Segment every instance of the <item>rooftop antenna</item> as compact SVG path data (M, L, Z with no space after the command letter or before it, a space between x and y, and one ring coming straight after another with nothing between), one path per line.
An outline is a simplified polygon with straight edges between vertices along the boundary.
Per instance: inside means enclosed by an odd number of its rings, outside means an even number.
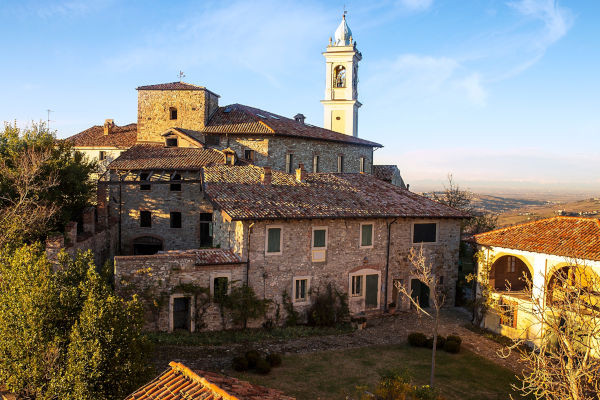
M348 12L347 12L345 4L344 3L343 10L343 17L345 20L345 17Z
M46 110L47 112L47 129L49 133L50 131L50 113L54 111L52 110L48 109Z
M186 76L183 71L180 70L178 75L180 84L182 82L182 78L184 78Z

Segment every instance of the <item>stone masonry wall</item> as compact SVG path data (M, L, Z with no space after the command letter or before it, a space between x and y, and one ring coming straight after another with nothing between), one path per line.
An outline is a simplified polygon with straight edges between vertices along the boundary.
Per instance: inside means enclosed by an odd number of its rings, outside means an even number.
M359 220L355 219L338 219L336 220L305 220L257 222L251 227L250 246L249 283L259 296L273 300L281 304L283 290L292 295L294 277L309 277L309 287L314 290L325 287L330 281L340 290L350 294L350 274L379 274L379 309L382 309L385 299L385 272L387 245L387 225L392 219ZM387 302L391 303L394 298L394 280L401 280L405 286L409 285L411 277L411 266L408 258L409 248L421 246L412 244L412 227L414 222L436 222L438 226L438 242L423 245L424 253L439 269L438 275L443 276L444 285L448 295L448 305L454 304L456 282L458 277L458 256L460 236L460 222L456 220L401 219L392 224ZM311 251L312 228L327 226L327 250L325 262L312 262ZM282 227L282 253L278 255L265 255L266 229L270 224ZM372 248L363 248L359 247L360 223L374 223L374 243ZM364 295L360 297L349 297L350 312L357 313L365 310ZM398 308L406 308L410 305L406 299L398 303ZM298 304L297 309L302 310L308 309L309 304ZM222 242L220 246L225 247L230 243Z
M202 130L210 116L218 108L218 97L214 94L207 90L138 90L138 141L145 142L161 142L165 141L160 135L172 127L177 127L195 130ZM177 108L177 120L170 120L170 107Z
M217 276L227 276L230 283L237 284L245 280L245 263L205 266L196 264L196 256L192 254L159 254L148 256L115 256L114 274L115 278L115 291L126 298L136 293L145 305L146 315L146 330L170 331L171 307L171 301L173 297L180 296L190 297L195 309L193 320L194 324L194 330L218 330L232 327L230 321L223 322L218 305L212 302L204 302L205 295L195 295L190 292L190 287L204 288L210 291L210 282Z
M162 183L150 182L151 191L142 191L139 184L131 184L123 185L121 189L121 254L133 254L133 240L139 237L148 236L157 238L163 241L163 250L176 250L191 249L200 247L200 213L212 213L212 205L204 198L201 183L185 183L185 179L199 179L199 172L182 173L181 191L171 191L168 182ZM110 208L110 213L118 219L119 207L119 185L111 185ZM170 212L182 212L182 228L170 228ZM152 222L149 228L140 226L140 213L143 209L152 212Z

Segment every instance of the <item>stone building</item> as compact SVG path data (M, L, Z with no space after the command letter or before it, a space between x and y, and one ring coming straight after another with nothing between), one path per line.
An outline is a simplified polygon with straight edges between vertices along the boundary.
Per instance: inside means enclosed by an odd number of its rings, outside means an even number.
M237 264L228 267L199 265L184 267L169 260L168 252L144 257L115 257L115 278L118 290L127 292L135 273L143 286L164 285L167 275L178 283L197 284L209 288L212 296L216 280L229 286L232 281L249 284L259 296L281 305L283 292L288 293L296 309L303 313L310 305L313 294L331 283L340 291L348 294L352 314L396 307L407 308L408 302L399 300L395 287L396 282L408 286L426 305L428 300L422 284L411 276L407 255L414 246L423 246L426 256L438 267L436 272L448 293L448 298L453 299L457 277L458 250L460 238L460 221L465 214L365 174L348 173L344 174L308 173L301 167L291 174L252 165L240 166L223 164L202 167L203 197L212 207L213 244L221 251L229 251L237 256ZM167 322L178 311L165 301L156 313L163 322L156 327L161 330L172 329ZM193 294L173 291L173 284L160 289L171 296L183 296L190 305L197 301ZM216 329L215 319L207 318L199 326ZM151 268L151 276L146 276L147 268Z
M597 313L600 305L600 287L593 287L600 283L600 220L593 218L571 217L558 216L551 218L517 225L475 235L474 240L484 256L480 260L479 269L479 283L488 281L493 291L492 298L496 305L483 319L482 325L486 328L514 339L524 339L533 343L543 335L542 322L549 307L558 304L566 296L586 296L590 312ZM596 338L596 344L600 343L600 338Z

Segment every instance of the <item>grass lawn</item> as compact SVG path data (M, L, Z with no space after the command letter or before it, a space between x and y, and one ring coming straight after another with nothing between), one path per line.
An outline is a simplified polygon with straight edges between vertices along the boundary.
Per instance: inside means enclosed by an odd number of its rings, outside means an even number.
M366 385L371 389L375 388L379 378L378 371L394 368L407 368L413 377L415 384L424 385L429 383L431 349L412 348L407 345L385 345L314 353L285 355L282 366L273 369L269 375L262 376L252 372L240 373L228 370L229 374L256 384L279 389L299 400L332 399L345 399L347 395L355 395L355 385ZM442 351L437 353L436 385L446 399L467 400L496 399L506 400L512 392L510 386L516 379L513 372L495 364L473 353L462 349L460 354L450 354Z

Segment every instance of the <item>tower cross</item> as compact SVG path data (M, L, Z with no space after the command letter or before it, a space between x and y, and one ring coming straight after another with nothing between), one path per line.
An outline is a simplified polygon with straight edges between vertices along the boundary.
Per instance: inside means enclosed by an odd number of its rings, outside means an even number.
M182 78L184 78L186 76L183 71L180 70L178 74L179 82L182 82Z

